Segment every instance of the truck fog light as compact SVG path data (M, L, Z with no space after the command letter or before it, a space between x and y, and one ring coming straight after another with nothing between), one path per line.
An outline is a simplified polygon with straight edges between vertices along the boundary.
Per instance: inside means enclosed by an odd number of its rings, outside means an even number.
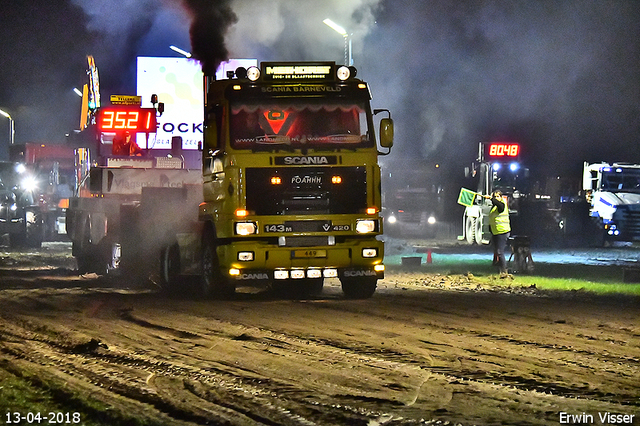
M309 269L307 272L307 278L321 278L322 276L322 271L319 269Z
M374 271L379 272L384 272L385 268L386 267L382 264L378 264L374 266Z
M236 268L230 268L228 273L229 273L230 276L239 276L241 272L240 269Z
M365 258L372 258L377 257L378 252L376 248L363 248L362 251L362 257Z
M338 274L338 273L337 269L333 268L328 268L323 270L323 277L326 278L337 278Z
M253 261L254 259L254 252L250 251L246 252L238 252L237 259L240 261Z
M274 279L278 279L280 280L289 278L289 274L287 270L275 270L274 273Z
M291 270L290 275L292 279L300 279L305 277L305 271L302 269L293 269L295 270Z
M356 225L356 232L361 234L374 232L376 227L376 221L374 220L357 220Z
M255 234L257 231L257 227L255 222L237 222L235 225L235 233L238 235L242 235L242 236Z

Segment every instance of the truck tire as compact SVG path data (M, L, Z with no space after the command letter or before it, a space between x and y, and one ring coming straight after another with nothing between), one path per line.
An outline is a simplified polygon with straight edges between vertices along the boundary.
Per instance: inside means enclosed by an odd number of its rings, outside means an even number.
M165 291L173 293L178 289L179 278L181 269L180 260L180 249L178 243L174 243L164 248L161 255L161 269L162 287Z
M479 245L482 245L483 235L483 222L481 217L477 218L476 217L475 224L474 235L475 243Z
M78 245L76 259L77 260L78 272L81 275L89 273L95 273L99 275L106 275L108 271L109 262L107 259L111 257L106 252L105 240L101 241L101 244L96 245L92 244L90 237L90 222L87 220L85 227Z
M209 298L227 299L233 297L235 293L235 284L229 278L224 276L220 271L220 267L215 244L213 232L210 230L204 232L202 244L202 277L201 292L204 297Z
M466 241L470 244L474 244L476 240L475 238L476 222L477 219L473 217L467 216L466 215L465 224L465 237Z
M377 278L341 278L341 284L344 295L350 299L366 299L371 297L375 292L377 285Z

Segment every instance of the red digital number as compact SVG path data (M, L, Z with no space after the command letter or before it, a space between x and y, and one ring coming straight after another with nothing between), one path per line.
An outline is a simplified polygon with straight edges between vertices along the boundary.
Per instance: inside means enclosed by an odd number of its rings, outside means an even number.
M114 111L105 111L102 116L102 121L101 119L100 127L104 129L111 129L113 128L114 118Z
M122 131L126 130L134 132L155 132L157 124L156 119L155 110L150 108L112 108L106 107L99 112L98 119L98 124L100 131Z
M147 112L146 126L145 129L146 130L148 131L150 128L152 116L150 112Z
M489 156L498 156L496 157L505 156L514 157L518 156L519 152L519 144L491 144L489 147Z
M127 118L123 117L127 115L127 112L123 111L117 111L115 117L114 129L125 129L126 127L126 119Z
M139 113L136 111L131 111L127 114L130 116L127 120L127 129L137 129L138 127L138 121Z

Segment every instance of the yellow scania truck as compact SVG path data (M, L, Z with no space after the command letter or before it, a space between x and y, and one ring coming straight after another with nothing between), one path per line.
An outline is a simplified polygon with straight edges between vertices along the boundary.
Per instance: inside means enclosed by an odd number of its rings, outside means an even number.
M220 81L205 75L204 128L202 153L203 201L199 206L197 232L178 233L174 243L166 246L161 256L163 282L172 289L182 284L180 276L186 273L202 274L202 293L222 298L231 295L240 284L288 285L310 294L321 291L324 278L339 278L345 296L351 298L368 298L375 292L377 281L384 276L381 206L381 186L378 156L389 152L393 143L393 123L388 110L371 110L371 94L367 83L355 77L356 69L329 62L278 63L264 62L259 67L239 68ZM376 138L375 126L379 126L379 142ZM373 120L377 113L382 113L381 118Z

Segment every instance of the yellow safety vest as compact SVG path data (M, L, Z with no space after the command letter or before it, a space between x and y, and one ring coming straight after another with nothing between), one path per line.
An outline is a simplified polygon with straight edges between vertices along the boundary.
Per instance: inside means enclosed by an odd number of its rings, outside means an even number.
M490 226L492 234L497 235L506 233L511 231L509 216L509 210L506 197L503 197L503 201L505 205L504 209L500 214L496 206L492 207L489 214L489 218Z

